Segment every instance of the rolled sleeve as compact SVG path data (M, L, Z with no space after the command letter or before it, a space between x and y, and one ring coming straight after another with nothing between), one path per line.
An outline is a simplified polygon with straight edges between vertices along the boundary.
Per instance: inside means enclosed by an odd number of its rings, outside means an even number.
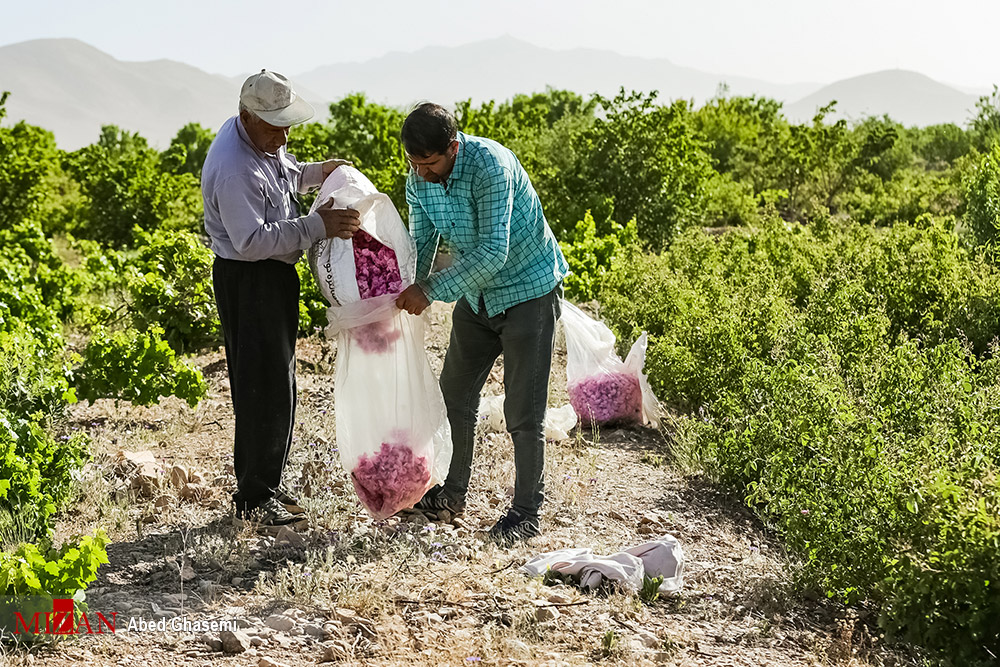
M234 176L227 179L217 188L216 195L220 217L235 250L247 260L256 261L306 250L316 241L325 237L325 228L319 213L284 220L266 221L264 213L268 204L263 183L242 176Z
M298 185L297 191L300 193L305 193L321 185L325 179L323 172L323 162L317 162L313 163L297 163L301 171L301 176Z
M433 300L454 301L464 294L479 291L490 284L495 275L503 268L508 258L514 197L514 180L508 169L498 168L479 172L473 180L477 215L476 226L479 242L470 252L463 253L452 266L428 277L426 281L427 296Z

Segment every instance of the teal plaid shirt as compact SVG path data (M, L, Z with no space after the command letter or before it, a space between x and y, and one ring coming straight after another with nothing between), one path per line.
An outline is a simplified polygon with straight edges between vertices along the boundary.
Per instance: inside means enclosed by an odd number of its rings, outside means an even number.
M549 293L568 274L568 267L557 242L545 219L539 199L524 169L510 150L491 140L460 133L458 155L445 185L427 182L411 170L406 185L410 231L417 244L417 281L430 300L455 301L463 295L474 311L478 312L480 295L484 299L487 315L491 317L513 306ZM453 266L429 274L441 238L445 240L454 258Z

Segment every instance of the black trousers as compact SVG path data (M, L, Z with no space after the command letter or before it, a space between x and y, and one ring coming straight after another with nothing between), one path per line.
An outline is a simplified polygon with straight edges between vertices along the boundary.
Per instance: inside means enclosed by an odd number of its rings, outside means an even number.
M216 257L213 268L213 284L223 332L235 419L234 467L239 488L233 497L238 512L251 510L273 496L280 483L290 449L296 408L295 347L298 324L299 280L294 266L277 260L251 262L231 260Z

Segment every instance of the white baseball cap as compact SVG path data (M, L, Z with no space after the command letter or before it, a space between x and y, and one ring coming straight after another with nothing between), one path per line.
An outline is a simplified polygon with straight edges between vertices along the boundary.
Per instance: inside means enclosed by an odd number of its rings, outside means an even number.
M282 75L263 69L260 73L250 76L243 84L239 102L267 123L279 127L287 127L304 122L312 118L315 112L312 106L295 93L289 80Z

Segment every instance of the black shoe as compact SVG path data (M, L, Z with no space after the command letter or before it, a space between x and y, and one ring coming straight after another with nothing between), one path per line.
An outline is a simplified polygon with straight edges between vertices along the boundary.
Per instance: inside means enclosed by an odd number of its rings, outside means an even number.
M274 497L287 511L293 515L304 515L306 512L304 508L300 505L298 500L288 493L288 491L282 486L280 486L275 492Z
M509 546L517 541L527 540L539 534L540 530L538 519L524 515L511 508L504 517L494 525L488 534L490 540L501 545Z
M466 505L464 501L456 501L442 493L439 487L426 493L408 512L416 512L422 514L427 518L433 521L449 521L464 513Z
M237 518L260 528L289 526L305 521L305 516L301 514L291 514L277 498L272 497L257 507L237 513Z

